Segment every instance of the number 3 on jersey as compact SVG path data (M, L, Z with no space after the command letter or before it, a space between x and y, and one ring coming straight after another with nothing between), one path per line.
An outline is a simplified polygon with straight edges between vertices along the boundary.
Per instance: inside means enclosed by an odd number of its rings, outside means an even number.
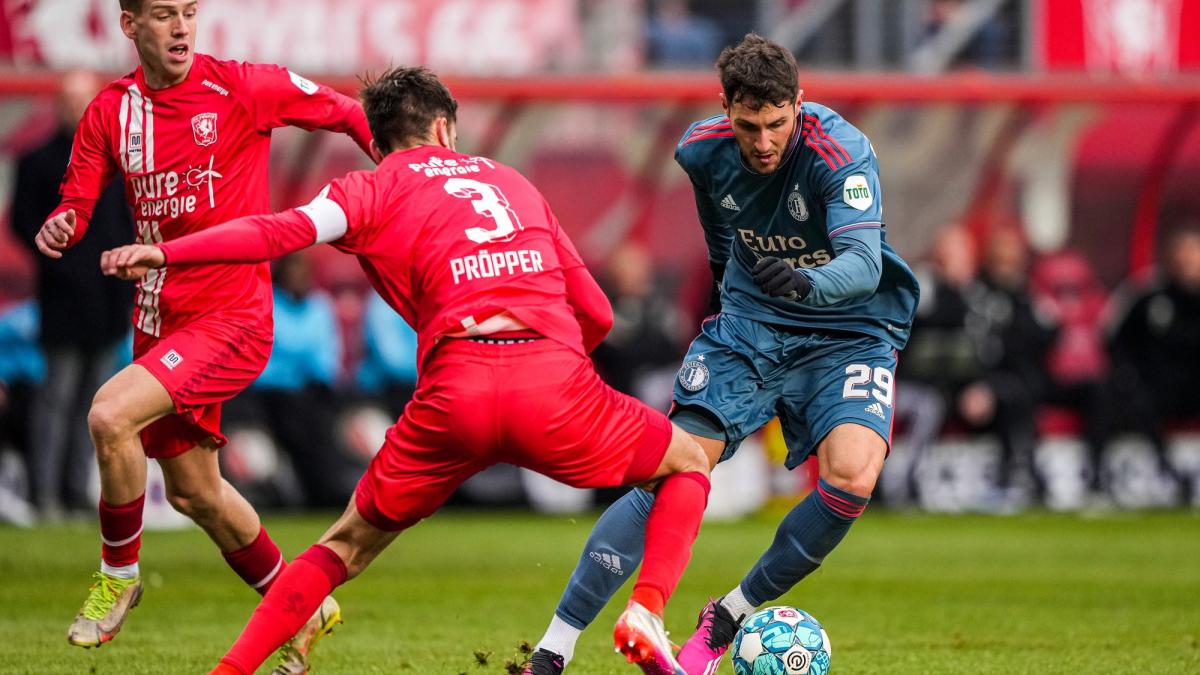
M518 217L501 191L496 186L465 178L449 178L444 185L445 191L455 197L471 200L476 213L495 221L496 226L493 230L480 227L467 228L464 233L472 241L477 243L502 242L511 240L522 227Z

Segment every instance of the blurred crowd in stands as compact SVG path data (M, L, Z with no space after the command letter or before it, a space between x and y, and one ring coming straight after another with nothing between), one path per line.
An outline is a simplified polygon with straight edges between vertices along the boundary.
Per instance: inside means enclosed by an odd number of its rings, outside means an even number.
M1068 250L1033 257L1019 228L1000 228L977 238L960 225L945 227L918 268L923 291L911 339L899 362L897 412L911 458L906 497L919 500L915 473L924 452L943 434L992 434L1002 449L995 477L998 500L1009 501L1024 485L1034 502L1046 498L1046 484L1033 459L1040 438L1048 434L1078 434L1087 445L1086 482L1096 497L1109 492L1113 478L1103 459L1111 440L1124 432L1138 435L1150 442L1158 471L1182 504L1192 501L1193 482L1169 461L1167 430L1192 427L1200 420L1200 399L1189 382L1200 363L1200 222L1188 222L1165 233L1159 272L1147 279L1132 279L1110 294L1085 258Z
M989 476L990 500L999 506L1037 503L1046 499L1047 483L1034 455L1046 436L1078 436L1087 449L1080 479L1099 501L1115 490L1112 463L1105 460L1115 438L1132 434L1145 440L1170 503L1196 503L1197 467L1182 467L1169 451L1173 433L1200 430L1200 389L1192 380L1200 370L1200 220L1164 223L1156 272L1108 288L1087 258L1070 250L1035 254L1019 225L976 231L958 224L946 225L923 256L910 260L919 273L923 292L911 341L899 360L895 465L902 476L880 498L897 505L923 504L921 468L935 446L946 438L993 438L1000 450ZM100 202L87 237L57 262L35 254L32 237L58 201L58 185L67 163L75 122L101 83L94 75L72 71L61 78L59 130L16 162L10 233L37 263L34 297L0 302L0 518L25 523L94 509L93 452L84 416L99 382L130 361L130 287L98 274L98 252L131 240L133 228L117 182ZM417 377L415 333L370 290L351 260L316 249L279 261L273 266L275 343L270 362L255 386L226 406L225 421L232 444L221 454L227 474L256 503L340 508L386 429L412 395ZM703 316L708 297L708 274L660 279L646 245L632 240L618 247L594 270L609 294L616 315L613 331L593 357L610 384L666 410L680 359ZM710 68L723 44L753 27L723 13L734 2L658 0L646 4L646 62L656 68ZM955 61L956 67L1010 67L1016 60L1012 34L1017 17L1005 10L978 22ZM964 17L962 0L931 0L917 45L935 41ZM803 57L819 65L825 42L814 38ZM790 0L789 11L815 5L811 0ZM350 272L330 272L335 258Z
M657 69L710 68L721 48L752 29L788 43L806 67L844 68L850 65L866 69L903 68L922 71L976 69L1002 71L1022 68L1029 39L1022 31L1030 8L1019 2L971 2L967 0L927 0L923 2L870 3L787 0L759 3L756 10L747 4L710 0L647 0L647 17L643 23L646 65Z
M919 502L919 482L913 478L923 453L944 436L990 435L1002 448L994 477L995 499L1038 502L1046 488L1033 459L1039 438L1046 434L1079 435L1089 450L1084 479L1095 496L1103 496L1112 481L1102 457L1112 438L1121 433L1141 435L1154 450L1158 470L1179 504L1192 500L1191 480L1170 462L1167 439L1172 430L1200 428L1200 392L1192 380L1200 368L1200 223L1185 223L1165 234L1161 271L1108 292L1085 260L1069 251L1033 256L1019 228L1002 228L977 236L958 224L946 227L917 265L924 290L911 342L900 358L897 440L909 455L907 490L885 496L894 503ZM298 254L274 265L276 339L271 361L255 385L227 407L226 425L235 430L225 460L233 480L242 480L259 502L336 508L344 503L373 449L374 435L354 426L353 410L378 409L376 432L401 411L416 384L415 335L365 284L329 289L315 287L311 255ZM28 473L26 494L42 518L91 507L87 484L91 452L83 417L97 381L129 359L121 355L128 293L93 275L95 253L80 249L57 265L42 265L37 298L0 309L0 444L20 449ZM679 300L697 295L655 278L651 257L632 241L620 247L599 274L615 309L615 329L593 356L604 376L615 386L661 408L668 406L676 369L700 315ZM287 459L259 462L264 442ZM60 291L61 277L84 279L78 288ZM128 225L114 217L111 235L118 239ZM347 340L353 340L354 358L347 360Z

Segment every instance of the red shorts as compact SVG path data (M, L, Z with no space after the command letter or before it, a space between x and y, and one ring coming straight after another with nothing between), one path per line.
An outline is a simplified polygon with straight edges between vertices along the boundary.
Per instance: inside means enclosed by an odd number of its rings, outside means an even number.
M611 487L649 480L660 464L671 439L671 425L665 415L609 387L597 375L590 360L563 345L545 338L520 344L490 344L450 338L436 348L420 378L418 388L397 424L388 430L384 444L359 483L355 496L358 513L378 528L391 531L403 529L432 514L465 479L496 463L512 463L577 487Z
M141 439L145 453L149 458L168 458L177 456L204 442L212 442L218 447L225 445L227 439L220 431L221 402L230 399L249 386L265 367L271 352L272 326L269 313L266 321L240 313L214 313L202 317L160 338L135 330L134 362L145 368L161 382L171 396L176 412L152 423L141 431Z

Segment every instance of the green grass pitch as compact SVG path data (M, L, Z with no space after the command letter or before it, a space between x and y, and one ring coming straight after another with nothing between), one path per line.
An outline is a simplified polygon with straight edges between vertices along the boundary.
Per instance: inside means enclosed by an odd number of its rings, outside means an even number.
M1003 518L868 513L821 569L780 601L809 610L824 623L832 640L834 673L988 674L1015 673L1200 673L1200 512L1092 516L1037 514ZM401 536L368 572L337 592L348 620L316 653L316 674L412 673L417 674L502 673L522 640L537 642L594 518L569 519L505 513L442 513ZM239 582L199 530L146 533L141 553L148 590L115 642L87 651L67 645L65 629L82 600L100 550L94 525L27 530L0 529L0 673L118 675L207 672L239 631L258 598ZM770 541L779 513L734 524L705 524L686 575L668 611L668 626L678 641L685 639L705 598L729 589ZM610 628L629 591L628 586L582 639L569 672L578 675L639 672L611 652ZM269 516L266 522L286 553L294 555L313 541L334 516Z

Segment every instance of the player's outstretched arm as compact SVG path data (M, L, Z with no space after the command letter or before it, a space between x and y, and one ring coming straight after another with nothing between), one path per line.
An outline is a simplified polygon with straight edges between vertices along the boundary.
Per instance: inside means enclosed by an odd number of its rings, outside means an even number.
M306 248L317 241L317 229L312 220L296 208L276 214L244 217L155 246L127 246L105 252L101 259L102 271L106 274L128 279L135 279L145 275L151 268L173 265L252 263L264 262Z
M346 134L355 141L366 155L378 164L378 160L370 151L372 137L365 114L359 102L328 87L314 83L282 67L272 65L244 64L242 74L247 84L248 99L255 118L256 127L263 131L284 126L295 126L309 131L317 129Z
M41 253L55 259L62 257L62 251L71 246L83 237L87 230L94 205L117 173L116 159L111 153L106 131L111 125L105 121L106 111L111 110L101 103L99 95L87 108L76 130L70 159L61 186L62 199L35 236L35 244Z
M48 218L35 236L35 244L40 252L49 257L57 259L62 257L62 251L68 247L75 233L77 221L75 212L72 208Z

